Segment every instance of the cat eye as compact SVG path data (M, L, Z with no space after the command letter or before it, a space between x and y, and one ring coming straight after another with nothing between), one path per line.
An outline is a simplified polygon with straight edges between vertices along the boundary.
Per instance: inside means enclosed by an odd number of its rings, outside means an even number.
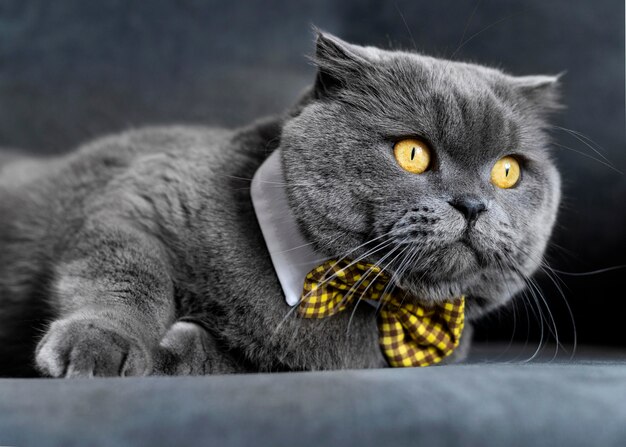
M511 188L519 182L521 175L521 169L518 161L513 156L505 156L496 162L491 171L491 182L496 186L503 189Z
M404 139L395 143L394 148L394 155L400 167L409 172L416 174L422 174L429 166L431 157L428 145L423 141L416 139Z

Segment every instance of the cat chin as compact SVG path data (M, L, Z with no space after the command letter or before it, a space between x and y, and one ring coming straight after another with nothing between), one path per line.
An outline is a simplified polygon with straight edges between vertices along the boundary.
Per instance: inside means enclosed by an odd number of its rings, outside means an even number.
M426 281L417 282L401 281L397 282L397 286L407 293L403 300L414 302L416 304L430 306L448 301L462 296L466 296L466 313L469 318L475 318L487 312L491 309L500 305L501 301L474 295L471 292L472 287L468 284L474 281L468 278L467 281L460 281L456 282L446 281L440 281L436 282Z
M475 249L463 242L454 242L445 247L438 249L436 253L426 255L429 260L428 265L422 265L404 274L397 280L396 285L400 288L407 291L418 302L422 304L440 303L463 295L467 295L470 290L484 270L483 258Z
M424 281L437 283L444 282L458 282L475 273L483 267L483 258L477 251L468 244L462 241L456 241L438 248L434 251L423 256L427 263L417 260L413 276L421 277Z
M416 304L425 305L431 305L446 302L464 295L463 288L460 283L448 282L443 281L439 282L422 281L418 282L413 282L402 280L397 282L398 287L407 293L405 300L412 301Z
M410 300L417 304L429 306L442 303L461 296L466 296L466 315L471 319L477 318L502 305L523 289L525 284L523 278L516 273L511 271L503 272L499 269L491 267L473 269L455 277L435 277L417 272L410 272L395 283L398 288L407 292L405 300Z

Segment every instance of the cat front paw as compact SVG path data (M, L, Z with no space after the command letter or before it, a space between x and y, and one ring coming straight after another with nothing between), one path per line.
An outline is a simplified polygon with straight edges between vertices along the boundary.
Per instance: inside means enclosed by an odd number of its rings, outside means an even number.
M191 321L177 321L170 329L162 339L158 348L154 351L153 374L158 375L191 375L224 374L239 372L249 372L227 353L222 351L215 338L201 326Z
M154 374L159 375L202 375L211 373L212 342L206 331L194 323L179 321L173 325L163 338L156 352Z
M66 319L56 321L52 324L44 337L37 346L35 359L37 366L44 374L54 377L132 376L145 375L151 371L151 356L142 344L116 329L111 328L106 322L95 319Z

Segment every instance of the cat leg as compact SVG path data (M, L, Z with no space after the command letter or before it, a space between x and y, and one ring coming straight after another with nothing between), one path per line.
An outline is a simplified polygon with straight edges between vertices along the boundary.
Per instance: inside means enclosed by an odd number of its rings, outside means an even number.
M58 319L51 324L36 350L36 364L42 373L55 377L148 375L152 367L152 352L174 319L173 286L166 251L157 239L120 220L101 219L88 221L61 255L51 296L53 306L57 311Z
M164 337L155 353L153 375L197 375L220 374L240 372L245 372L230 357L219 350L216 342L212 336L200 326L192 322L186 321L178 321L170 329Z

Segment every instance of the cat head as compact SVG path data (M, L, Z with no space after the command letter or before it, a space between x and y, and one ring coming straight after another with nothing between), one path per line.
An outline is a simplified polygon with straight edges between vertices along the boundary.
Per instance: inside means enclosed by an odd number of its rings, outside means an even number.
M351 45L331 35L318 33L315 59L318 69L315 85L284 123L281 139L282 159L290 205L305 236L321 252L331 257L364 258L388 271L396 285L420 302L438 302L466 294L469 317L504 303L523 288L526 280L540 265L556 217L560 196L560 177L550 156L545 128L548 115L558 107L558 77L548 76L515 77L483 66L428 57L419 54Z

